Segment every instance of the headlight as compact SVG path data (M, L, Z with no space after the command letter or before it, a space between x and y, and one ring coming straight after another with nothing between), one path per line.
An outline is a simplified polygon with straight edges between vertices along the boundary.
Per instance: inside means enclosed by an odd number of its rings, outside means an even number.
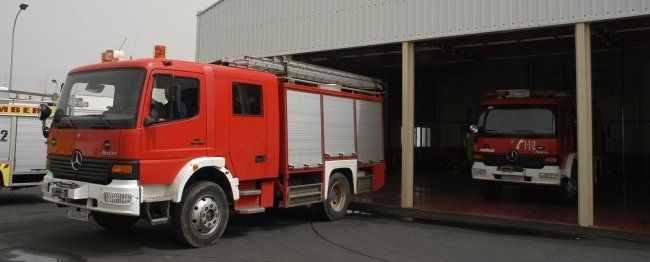
M486 169L472 168L472 174L475 175L485 175L486 173Z

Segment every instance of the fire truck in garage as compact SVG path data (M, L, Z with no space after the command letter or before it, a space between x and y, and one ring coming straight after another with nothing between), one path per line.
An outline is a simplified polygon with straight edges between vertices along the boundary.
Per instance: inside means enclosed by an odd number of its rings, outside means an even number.
M576 131L575 109L572 99L562 92L548 91L533 91L522 89L515 90L500 90L486 94L486 98L480 106L477 124L470 125L470 131L475 133L476 141L474 145L474 162L471 170L473 179L480 182L483 197L488 200L497 199L503 186L507 184L553 186L561 190L564 202L575 203L577 196ZM601 179L602 173L601 158L597 156L601 147L596 147L594 161L595 182ZM600 128L595 128L594 141L600 141Z
M329 221L345 217L351 194L374 190L383 186L385 169L383 152L382 123L383 83L372 78L288 60L248 58L210 64L164 59L164 48L157 47L153 59L121 60L119 51L104 52L104 62L77 68L71 71L65 83L49 132L47 164L48 169L42 187L45 200L73 208L68 210L67 217L86 220L91 216L101 226L108 229L125 229L143 217L152 224L171 223L176 236L189 246L200 247L215 243L224 231L231 212L246 214L264 212L266 208L310 205L315 215ZM96 106L96 113L77 115L69 99L80 96L109 98L103 109Z

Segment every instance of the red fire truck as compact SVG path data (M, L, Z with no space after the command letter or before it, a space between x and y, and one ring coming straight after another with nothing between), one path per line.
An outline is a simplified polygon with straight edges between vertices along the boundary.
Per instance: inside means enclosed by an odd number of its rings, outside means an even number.
M471 125L469 130L477 136L474 148L474 161L471 172L473 178L481 183L482 193L485 199L492 200L499 198L502 186L506 184L533 185L543 185L559 187L567 203L574 203L577 195L576 132L574 103L565 93L549 91L538 91L534 92L524 89L516 90L500 90L486 94L486 99L481 102L477 124ZM601 157L594 157L595 171L594 178L599 179L601 174ZM594 137L600 136L598 131Z
M126 229L142 218L153 224L171 223L176 236L189 246L200 247L215 243L224 231L231 212L246 214L264 212L266 208L277 207L284 208L308 205L317 216L330 221L345 217L351 194L374 190L383 186L385 169L383 151L382 93L383 83L376 79L289 60L249 58L209 64L165 59L163 47L157 47L153 59L122 60L120 51L108 51L103 54L103 63L79 67L69 73L50 127L43 126L48 135L47 173L42 184L44 199L62 206L72 207L66 216L87 221L90 215L101 226L108 229Z

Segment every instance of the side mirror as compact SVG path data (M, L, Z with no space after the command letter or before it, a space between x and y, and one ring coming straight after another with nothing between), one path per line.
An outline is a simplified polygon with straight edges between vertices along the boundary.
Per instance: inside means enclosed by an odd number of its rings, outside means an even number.
M45 125L43 125L42 128L42 133L44 137L44 138L48 138L49 136L50 128Z
M45 138L48 138L50 130L50 129L46 124L46 119L51 115L52 111L50 107L45 104L40 104L39 107L40 112L39 117L42 123L42 133Z
M44 104L40 104L39 107L40 111L39 118L41 121L44 121L51 115L52 111L50 107Z
M479 127L477 126L479 125L473 124L469 126L469 130L474 134L477 134L479 131Z
M143 124L145 126L149 126L157 122L158 121L148 116L146 117L145 118Z

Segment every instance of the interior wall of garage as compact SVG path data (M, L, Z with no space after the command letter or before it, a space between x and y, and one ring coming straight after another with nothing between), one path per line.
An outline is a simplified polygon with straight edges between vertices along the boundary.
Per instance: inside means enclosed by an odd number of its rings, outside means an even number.
M594 75L599 77L602 81L594 83L594 100L601 109L603 125L605 130L606 146L608 152L616 153L641 154L650 154L650 138L646 134L650 134L650 103L646 102L650 95L648 88L650 81L648 59L650 59L650 48L638 48L626 50L622 52L609 52L594 55ZM627 138L623 144L619 139L623 137ZM627 171L639 171L639 167ZM628 163L632 166L636 163Z

